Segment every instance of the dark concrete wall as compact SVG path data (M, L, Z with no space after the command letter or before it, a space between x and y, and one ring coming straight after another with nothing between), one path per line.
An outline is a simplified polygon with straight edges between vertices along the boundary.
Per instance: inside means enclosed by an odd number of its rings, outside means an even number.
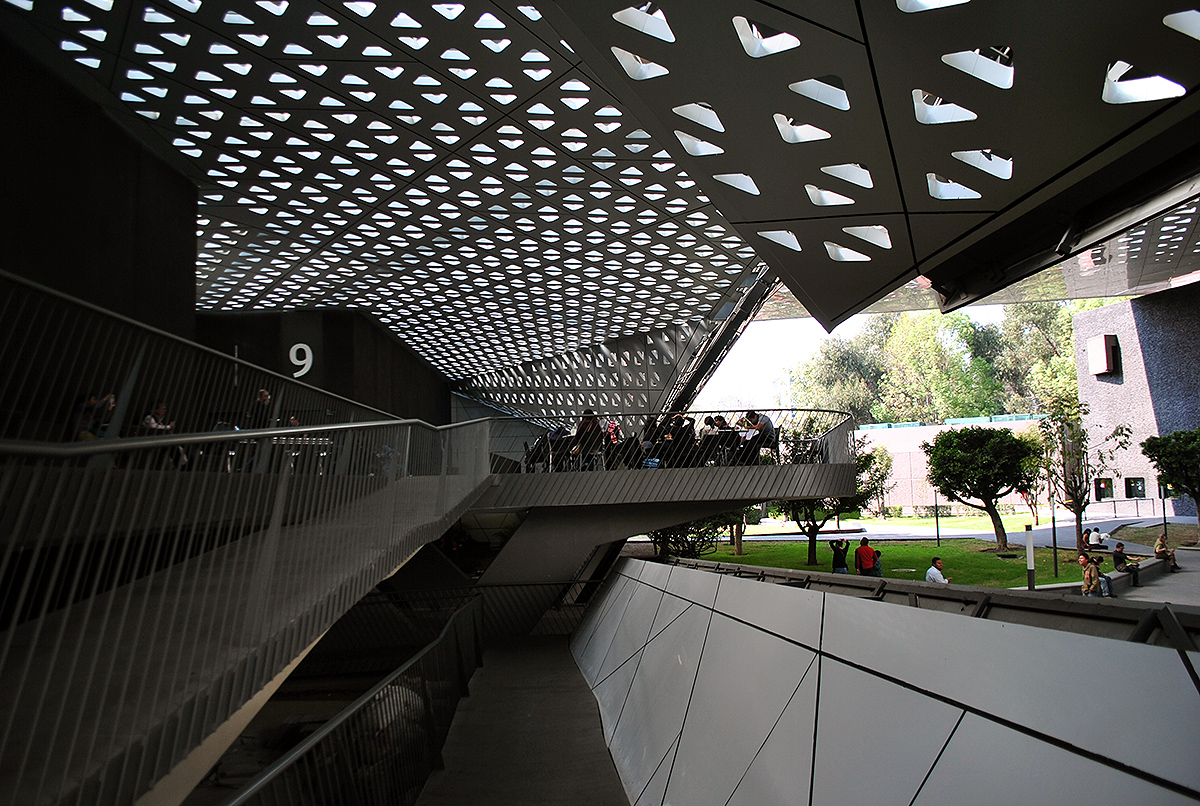
M1200 427L1200 372L1196 371L1191 348L1200 329L1200 285L1192 285L1114 304L1078 314L1074 318L1076 359L1081 399L1089 405L1088 431L1092 444L1098 444L1117 424L1129 424L1133 434L1129 449L1118 454L1114 463L1119 475L1112 473L1117 500L1125 497L1125 478L1145 478L1147 496L1156 496L1156 470L1139 448L1145 437ZM1088 372L1087 339L1103 335L1116 335L1120 350L1120 372L1094 376ZM1194 514L1194 503L1189 500L1177 500L1175 514ZM1102 513L1106 505L1101 505L1096 513Z
M3 161L4 191L0 196L0 243L4 243L4 269L91 303L186 338L194 336L197 189L191 181L145 149L134 137L107 117L102 109L0 38L0 75L5 76L4 125L0 127L0 157Z
M197 340L204 345L289 377L304 368L291 360L293 345L307 344L312 356L312 367L297 380L404 418L415 418L438 426L451 422L451 398L448 380L373 319L357 311L330 309L300 311L196 314Z
M1132 300L1131 305L1140 344L1155 417L1160 434L1200 427L1200 374L1197 370L1195 347L1200 330L1200 285L1194 284Z

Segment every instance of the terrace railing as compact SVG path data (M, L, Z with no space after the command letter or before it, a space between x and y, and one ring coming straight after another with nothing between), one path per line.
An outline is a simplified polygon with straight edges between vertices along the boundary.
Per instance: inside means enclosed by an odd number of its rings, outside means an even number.
M301 426L393 420L394 414L373 409L144 325L0 271L0 386L5 402L0 408L0 438L58 442L148 435L155 433L145 420L162 403L166 408L163 425L173 423L172 435L288 424L293 416ZM264 389L271 395L268 405L257 403L258 391Z
M493 472L503 473L561 472L715 466L746 464L837 464L854 462L853 438L854 424L847 412L807 409L765 409L758 412L771 420L775 433L774 440L752 439L758 432L751 429L745 411L701 411L652 415L628 415L617 412L594 415L601 432L588 435L579 429L585 414L571 420L521 428L505 427L503 421L493 431L491 448ZM729 425L707 435L701 435L707 419Z
M261 774L228 802L227 806L289 806L293 804L355 804L361 806L413 806L431 770L441 767L440 755L460 698L466 695L469 678L482 661L483 601L475 596L463 603L432 642Z
M452 524L487 484L487 421L437 428L413 421L391 421L150 438L108 439L64 445L0 441L0 681L0 803L132 803L272 679L369 590Z

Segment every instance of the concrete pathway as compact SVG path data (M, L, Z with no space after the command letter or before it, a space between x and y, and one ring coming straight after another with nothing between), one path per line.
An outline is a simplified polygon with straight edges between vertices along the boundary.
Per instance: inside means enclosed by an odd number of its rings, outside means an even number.
M1200 548L1178 548L1176 552L1176 559L1182 570L1174 573L1165 573L1150 579L1140 587L1120 590L1121 599L1167 603L1178 605L1200 606Z
M569 653L566 636L526 638L500 650L488 649L482 665L470 682L470 696L461 700L443 752L445 769L433 773L423 790L416 806L538 806L542 804L581 806L628 806L628 802L604 740L597 703Z

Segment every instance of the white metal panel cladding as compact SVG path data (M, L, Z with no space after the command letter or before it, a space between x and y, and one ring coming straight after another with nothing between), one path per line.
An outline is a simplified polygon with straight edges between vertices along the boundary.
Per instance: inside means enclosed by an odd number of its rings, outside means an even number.
M1180 654L1172 649L871 601L849 595L799 590L674 565L666 582L641 573L644 561L626 560L615 569L630 604L629 586L649 588L647 602L688 582L709 583L716 596L693 601L677 622L686 629L653 630L641 648L626 629L645 635L644 618L626 608L608 608L596 629L614 637L603 647L581 635L571 646L580 668L596 669L609 646L620 645L640 663L631 676L626 667L592 681L607 729L612 723L610 746L631 802L660 804L688 799L698 785L720 802L766 806L803 802L810 787L814 802L1002 803L1019 787L1021 801L1036 801L1047 791L1063 802L1084 802L1097 785L1149 803L1196 803L1200 791L1190 762L1200 743L1192 729L1200 698ZM1127 710L1116 725L1100 710L1080 706L1076 672L1062 676L1062 667L1092 668L1093 657L1114 657L1157 679L1171 679L1173 696L1150 708ZM777 610L788 593L795 594L791 606L823 624L810 638L780 636L754 615ZM870 776L847 775L848 757L870 758ZM727 588L737 588L738 614L724 612ZM997 671L996 656L1008 657L1021 671ZM757 592L772 591L755 609L744 606ZM681 691L692 692L685 710L671 695ZM1003 692L977 681L1004 678ZM1178 748L1150 761L1151 748ZM1013 714L1016 707L1045 717L1029 719ZM731 657L768 660L731 666ZM676 663L647 663L647 658L679 658ZM650 690L668 695L661 699L645 696ZM592 606L604 608L608 593ZM1045 652L1048 635L1055 649Z

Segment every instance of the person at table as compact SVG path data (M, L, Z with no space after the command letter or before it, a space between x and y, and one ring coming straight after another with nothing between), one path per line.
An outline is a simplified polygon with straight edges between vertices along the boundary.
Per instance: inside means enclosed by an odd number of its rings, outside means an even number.
M702 439L708 436L717 434L718 430L715 419L711 416L706 416L703 421L703 425L698 432L698 437Z
M713 418L715 426L719 430L733 430L726 419L723 415L717 415Z
M685 417L683 413L675 412L667 424L666 431L663 436L665 444L661 455L667 467L680 467L687 466L695 452L696 442L694 420Z
M571 452L579 457L581 468L588 470L605 470L604 443L606 433L594 411L588 408L583 414L575 430L575 444Z
M148 435L164 435L170 433L174 427L174 421L167 422L167 406L163 403L159 403L154 409L143 418L141 425Z
M738 464L749 465L757 464L760 450L773 444L775 431L772 421L764 414L751 410L746 413L747 432L738 454Z

